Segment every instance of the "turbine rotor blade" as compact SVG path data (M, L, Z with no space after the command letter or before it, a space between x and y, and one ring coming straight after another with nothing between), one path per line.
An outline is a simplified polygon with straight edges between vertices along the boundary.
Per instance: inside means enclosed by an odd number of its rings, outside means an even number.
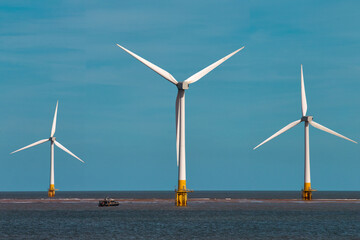
M314 127L326 132L327 132L334 135L347 140L352 142L357 143L357 142L346 137L330 129L325 127L325 126L320 125L320 124L313 121L308 122Z
M67 149L62 145L58 142L56 141L54 141L55 145L59 147L61 149L66 152L80 161L84 163L84 161L82 160L70 151Z
M244 48L244 47L241 48L235 51L221 59L207 67L193 75L184 81L185 82L186 82L189 84L193 83L197 81L203 77L214 69L221 64L238 52Z
M300 123L301 121L302 120L299 120L295 121L289 124L280 130L264 141L260 144L256 146L253 150L254 150L262 145L267 142L281 134L294 127Z
M26 146L10 153L11 154L18 152L31 147L41 144L45 142L49 141L49 139L42 139L44 140L40 140L36 142Z
M58 106L58 100L57 102L55 112L53 120L53 122L52 126L51 133L50 137L53 137L55 133L56 129L57 114Z
M307 110L307 103L305 89L303 73L303 67L301 64L301 94L302 110L302 116L306 116Z
M177 166L179 166L179 151L180 133L180 101L180 92L179 90L177 95L176 102L176 134L176 142L177 160Z
M172 83L176 85L178 82L172 75L163 69L155 65L141 57L127 49L118 44L116 45L121 48L128 53L141 62L154 71Z

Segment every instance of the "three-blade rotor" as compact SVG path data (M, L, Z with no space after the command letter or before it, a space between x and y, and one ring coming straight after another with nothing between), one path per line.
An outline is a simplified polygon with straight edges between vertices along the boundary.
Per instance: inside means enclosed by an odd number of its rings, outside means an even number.
M32 147L49 141L52 142L61 149L66 152L72 156L76 158L80 161L84 163L85 162L71 152L58 142L57 142L55 137L54 136L56 130L57 114L58 106L58 102L57 102L55 111L54 116L51 132L50 137L51 138L40 140L36 142L26 146L10 153L11 154L27 149Z
M177 163L179 166L179 157L180 135L180 120L181 108L180 99L184 92L179 90L184 90L188 88L188 85L194 83L202 78L214 69L231 57L244 48L242 47L233 52L198 72L188 78L184 82L179 82L169 73L163 69L150 62L134 53L129 50L118 44L116 45L128 53L148 67L172 83L178 86L179 91L178 92L175 105L176 113L176 139L177 159Z
M301 64L301 98L302 114L302 118L289 124L280 130L264 141L255 147L254 150L262 145L267 142L281 134L289 130L297 125L301 122L303 121L307 122L314 127L318 129L329 133L334 135L352 142L357 143L357 142L338 133L317 123L312 120L312 117L308 117L306 116L307 110L307 102L306 98L304 81L303 72L303 67Z

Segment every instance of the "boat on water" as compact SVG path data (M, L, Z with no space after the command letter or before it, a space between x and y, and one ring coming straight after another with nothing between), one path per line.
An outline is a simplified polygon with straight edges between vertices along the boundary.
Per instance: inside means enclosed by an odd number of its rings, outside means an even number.
M99 202L98 206L101 207L117 206L119 205L119 202L114 200L114 199L107 197L103 200L99 201Z

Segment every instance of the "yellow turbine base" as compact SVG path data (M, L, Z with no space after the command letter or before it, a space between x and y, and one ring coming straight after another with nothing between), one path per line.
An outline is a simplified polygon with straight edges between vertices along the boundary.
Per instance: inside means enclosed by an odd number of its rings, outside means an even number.
M187 206L187 192L185 191L177 191L176 194L176 206Z
M182 191L180 190L186 191L186 180L178 180L178 191Z
M311 188L311 183L304 183L304 189L302 191L302 200L312 200L312 192L313 190Z
M48 197L54 197L55 195L55 189L54 184L50 184L50 186L48 190Z
M188 190L186 188L186 180L179 180L178 183L178 188L176 192L176 206L187 206L187 194Z

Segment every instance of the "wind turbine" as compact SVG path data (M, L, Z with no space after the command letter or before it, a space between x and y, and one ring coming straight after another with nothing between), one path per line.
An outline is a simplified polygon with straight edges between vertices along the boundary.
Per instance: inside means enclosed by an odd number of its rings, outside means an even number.
M189 192L186 187L186 178L185 155L185 92L189 87L190 84L194 83L203 77L235 54L244 48L243 47L233 52L221 59L200 71L188 78L182 82L178 82L171 74L141 57L118 44L116 45L121 48L128 53L151 69L157 73L170 82L177 86L178 92L175 105L176 113L176 144L177 154L178 176L178 188L176 192L176 206L187 206L187 192Z
M332 130L313 121L313 116L306 116L307 110L307 104L305 90L303 74L303 67L301 64L301 92L302 114L302 118L291 123L286 126L264 141L260 144L254 148L254 150L262 145L267 142L281 134L294 127L303 121L305 124L305 155L304 188L302 191L302 196L303 200L312 200L312 193L313 189L311 189L310 172L310 162L309 139L309 124L316 128L347 140L356 143L358 143Z
M82 160L63 146L63 145L58 142L54 136L56 128L58 102L57 102L51 131L50 138L41 140L19 149L9 154L12 154L23 150L46 142L50 141L50 150L51 154L50 159L50 186L48 190L48 196L50 197L54 197L55 195L55 190L57 190L54 186L54 144L61 149L66 152L80 161L84 163L84 161Z

